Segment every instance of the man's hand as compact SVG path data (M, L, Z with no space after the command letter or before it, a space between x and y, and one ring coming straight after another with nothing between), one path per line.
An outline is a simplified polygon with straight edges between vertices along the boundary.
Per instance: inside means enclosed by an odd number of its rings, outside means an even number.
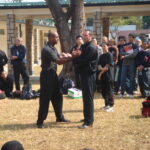
M72 55L69 53L65 53L63 52L60 56L61 60L62 59L72 58Z
M118 62L118 61L117 59L115 62L115 66Z
M0 76L5 80L7 78L7 74L4 70L3 72L1 72Z
M108 71L108 67L104 66L106 67L101 68L102 72L107 72Z
M81 50L77 49L74 49L72 52L72 57L79 57L81 54Z
M100 80L103 73L104 72L100 72L98 76L98 80Z
M100 72L102 68L101 65L98 65L98 69Z
M120 56L120 58L121 60L125 58L125 56Z
M56 63L60 65L60 64L64 64L72 60L72 55L69 53L63 53L58 57L60 58L56 60Z
M11 59L14 60L18 58L18 56L12 56Z
M145 68L143 67L145 66L141 65L136 68L140 71L141 71Z

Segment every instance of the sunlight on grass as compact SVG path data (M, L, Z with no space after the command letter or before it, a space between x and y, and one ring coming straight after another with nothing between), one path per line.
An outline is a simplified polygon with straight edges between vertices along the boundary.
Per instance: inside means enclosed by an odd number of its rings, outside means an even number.
M149 150L150 146L150 118L143 118L141 115L141 106L142 100L140 99L135 100L127 99L116 99L115 106L115 112L108 113L100 111L100 107L104 105L103 99L101 98L99 93L96 93L94 102L95 104L95 119L93 128L85 130L81 130L76 127L82 124L78 121L83 119L82 106L82 99L71 99L65 96L64 99L64 114L66 118L71 120L72 122L68 124L55 123L55 117L51 104L50 107L48 116L44 124L44 129L37 129L35 124L36 122L38 110L38 99L34 100L22 100L6 99L0 101L0 115L1 113L0 122L0 146L5 142L9 140L19 140L24 146L26 150L80 150L86 147L91 148L94 150ZM33 88L39 89L39 85L33 85Z

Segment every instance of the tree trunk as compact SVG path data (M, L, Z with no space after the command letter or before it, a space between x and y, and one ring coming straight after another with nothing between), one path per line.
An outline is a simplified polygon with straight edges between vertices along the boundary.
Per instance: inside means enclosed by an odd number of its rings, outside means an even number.
M55 22L55 25L57 29L57 31L60 37L61 48L63 52L69 52L73 45L74 45L76 36L81 34L83 30L84 24L85 26L84 19L84 0L70 0L70 5L68 5L68 8L66 12L64 12L58 0L47 0L47 3L53 17ZM64 65L61 73L60 76L62 76L71 70L69 69L72 68L72 63L69 63ZM69 19L71 20L71 28L68 23Z
M71 21L72 19L71 24L71 36L73 41L75 41L75 39L77 35L81 35L83 30L85 27L85 23L84 8L84 0L71 0L71 13L72 11L71 18L72 16Z
M32 39L33 25L33 20L31 19L27 19L26 22L26 43L27 53L26 57L28 61L27 64L28 70L30 75L34 74L33 73L33 66L32 62L33 58L31 57L33 57L32 52Z
M61 46L63 52L69 51L69 50L71 47L70 28L69 30L68 22L66 18L65 14L62 9L60 5L58 0L47 0L47 3L53 17L55 22L55 25L57 29L58 35L59 33Z

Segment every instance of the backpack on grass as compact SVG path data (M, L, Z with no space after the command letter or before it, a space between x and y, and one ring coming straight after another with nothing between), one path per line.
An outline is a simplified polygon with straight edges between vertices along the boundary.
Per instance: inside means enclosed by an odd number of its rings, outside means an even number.
M27 100L35 98L34 94L31 87L31 84L29 84L25 85L22 89L22 91L20 95L20 99L27 99Z
M146 100L143 102L142 103L143 106L142 111L142 115L145 117L150 117L150 96L148 96Z
M74 83L71 79L67 78L65 79L64 80L62 86L62 90L63 94L67 94L68 93L68 89L69 89L73 87L74 87Z
M0 91L0 100L3 99L7 98L6 97L5 92L1 90Z

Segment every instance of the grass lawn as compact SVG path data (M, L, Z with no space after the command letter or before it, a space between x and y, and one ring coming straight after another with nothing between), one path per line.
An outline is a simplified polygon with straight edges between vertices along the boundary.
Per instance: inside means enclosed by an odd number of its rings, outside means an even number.
M83 108L81 99L71 99L65 96L64 99L64 114L66 118L71 120L72 122L68 124L56 123L55 121L55 117L51 104L50 106L49 113L47 119L44 123L44 129L37 129L35 123L37 119L38 107L38 99L34 100L24 100L6 99L0 101L0 146L7 141L12 140L17 140L21 142L24 146L25 150L80 150L84 148L90 148L94 150L150 150L150 118L143 118L141 115L141 111L142 103L143 99L116 99L115 104L115 111L109 113L100 111L100 107L102 107L104 103L102 97L101 99L100 94L96 93L94 102L95 104L95 120L93 128L83 130L76 127L82 124L78 121L83 119L82 107ZM40 87L37 85L33 85L33 89L37 89Z

